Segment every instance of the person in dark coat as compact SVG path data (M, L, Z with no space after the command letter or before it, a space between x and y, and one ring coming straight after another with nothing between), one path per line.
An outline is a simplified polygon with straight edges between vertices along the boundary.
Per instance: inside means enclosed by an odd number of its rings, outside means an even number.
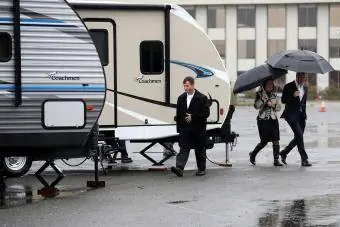
M198 170L196 175L205 175L206 171L206 129L207 119L210 115L209 102L207 97L195 89L193 77L186 77L183 82L185 92L179 96L177 102L176 119L177 131L179 134L179 141L180 151L176 158L176 167L171 167L171 171L182 178L184 169L188 160L189 154L191 149L195 149L195 153Z
M280 138L279 125L277 117L277 111L280 111L281 107L274 89L274 84L272 79L267 79L264 83L260 88L256 95L254 106L259 112L257 118L257 123L260 139L260 141L257 145L252 152L249 153L250 158L250 162L254 165L256 165L256 155L266 146L268 142L272 142L273 148L274 166L283 166L279 161L279 157L280 147L279 142Z
M283 91L281 101L285 104L285 108L282 114L281 118L285 119L291 128L294 133L294 137L292 141L288 145L285 149L280 152L281 157L281 161L286 165L286 158L290 151L296 146L297 146L299 152L301 157L301 165L307 167L312 165L308 161L308 156L305 150L303 134L305 129L307 116L306 113L306 104L308 88L305 84L306 78L306 74L300 72L296 74L296 80L289 83L285 85Z

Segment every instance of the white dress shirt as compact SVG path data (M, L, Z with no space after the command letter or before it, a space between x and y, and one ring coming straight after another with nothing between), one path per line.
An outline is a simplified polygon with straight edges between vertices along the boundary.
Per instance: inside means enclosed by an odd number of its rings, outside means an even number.
M295 81L297 88L298 88L300 101L301 101L304 95L304 89L303 85L300 85Z
M192 93L191 95L187 93L187 108L189 108L191 101L195 93L193 91L193 95Z

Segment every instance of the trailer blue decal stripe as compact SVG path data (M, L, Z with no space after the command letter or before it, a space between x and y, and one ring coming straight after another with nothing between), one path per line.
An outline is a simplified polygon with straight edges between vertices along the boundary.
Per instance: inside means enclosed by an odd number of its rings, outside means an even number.
M70 27L74 27L74 25L70 25L65 23L64 21L56 19L42 18L21 18L20 20L22 24L22 25L26 25L47 26ZM0 19L0 23L5 24L13 24L13 18L7 18L1 17Z
M40 18L21 18L20 20L21 22L36 23L64 23L63 21L56 19ZM13 18L0 18L0 22L6 22L11 23L13 22Z
M214 72L201 66L196 65L179 61L171 60L170 62L174 64L176 64L190 69L196 73L197 74L197 78L203 78L210 77L214 75Z

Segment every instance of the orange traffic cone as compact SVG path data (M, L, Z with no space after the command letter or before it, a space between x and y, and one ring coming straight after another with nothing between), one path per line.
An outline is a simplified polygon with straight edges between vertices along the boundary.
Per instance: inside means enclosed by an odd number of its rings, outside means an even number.
M326 110L325 105L323 100L321 103L320 110L320 112L326 112Z

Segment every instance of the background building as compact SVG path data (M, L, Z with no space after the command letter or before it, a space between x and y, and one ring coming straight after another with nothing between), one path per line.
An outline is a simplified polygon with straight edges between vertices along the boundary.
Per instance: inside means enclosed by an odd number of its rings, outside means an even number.
M317 52L328 60L337 71L324 75L310 75L308 78L308 83L317 87L323 89L331 85L340 89L340 1L322 0L317 1L295 0L286 1L284 0L176 0L171 1L150 0L146 0L146 2L156 3L165 2L175 3L183 7L204 27L216 46L221 56L224 60L229 74L233 75L238 74L255 66L264 63L268 56L282 50L302 48L311 50ZM281 86L287 81L294 80L295 74L288 74L287 78L283 78L278 82ZM130 0L130 2L141 2L136 0Z

